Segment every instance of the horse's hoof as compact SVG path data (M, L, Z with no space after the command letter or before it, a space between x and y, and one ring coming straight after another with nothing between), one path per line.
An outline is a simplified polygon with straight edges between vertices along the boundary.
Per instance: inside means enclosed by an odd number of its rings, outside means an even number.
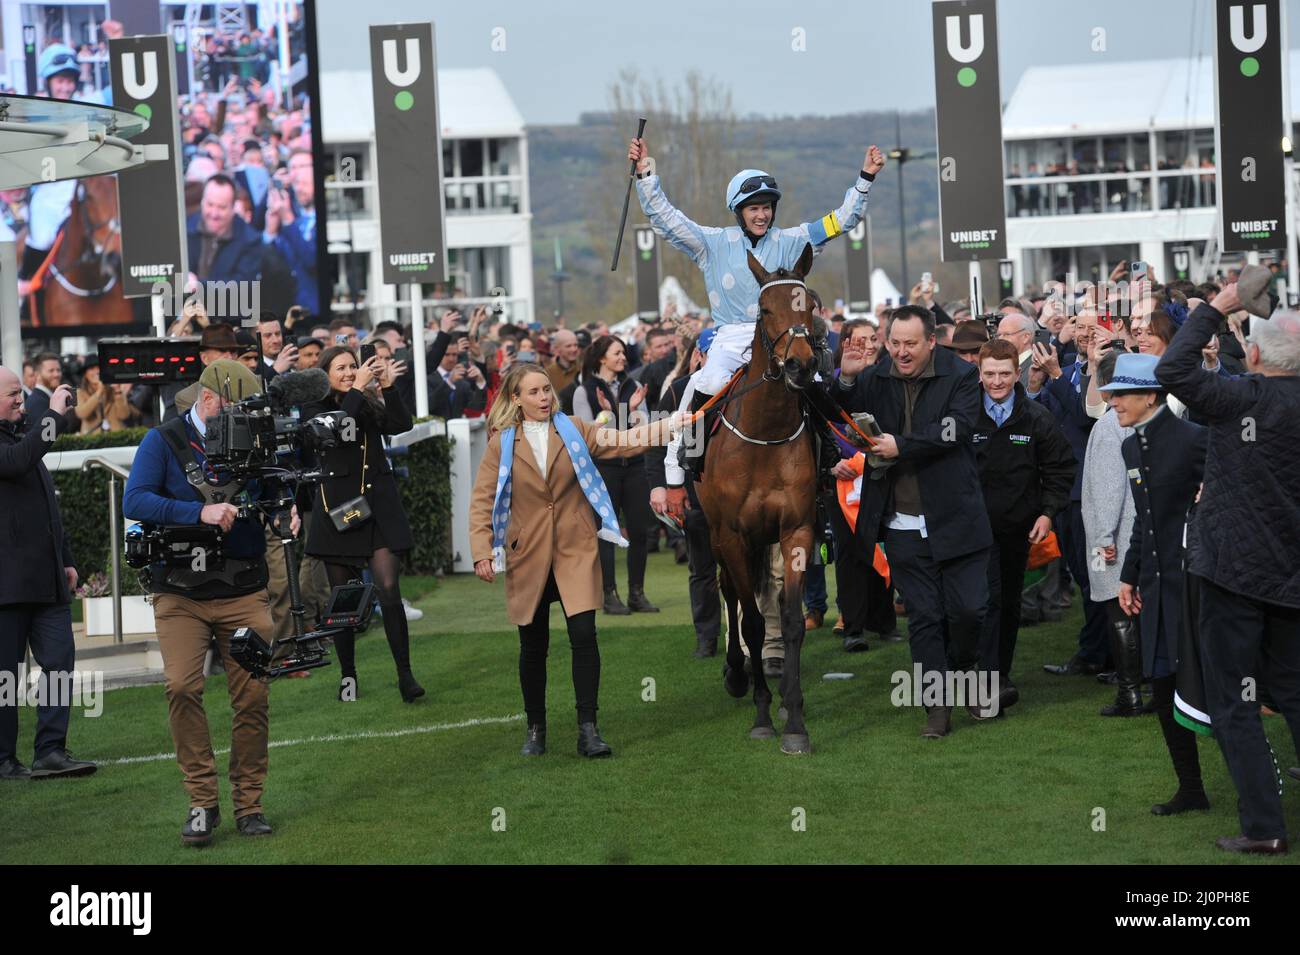
M805 734L787 734L782 736L781 741L781 749L783 753L790 754L811 754L811 746L809 736Z
M729 666L723 666L724 686L729 695L735 698L741 698L746 695L749 685L749 680L743 671L732 670Z
M754 726L748 735L752 739L769 739L775 737L776 734L774 728L770 726Z

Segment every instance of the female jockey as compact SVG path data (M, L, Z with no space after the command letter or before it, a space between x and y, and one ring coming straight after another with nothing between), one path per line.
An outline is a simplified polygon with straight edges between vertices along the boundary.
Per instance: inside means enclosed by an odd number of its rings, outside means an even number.
M737 226L715 227L699 226L669 202L662 189L644 139L632 139L627 157L637 164L637 192L642 207L656 233L690 256L703 273L717 333L704 367L694 374L679 407L695 412L725 385L738 368L747 362L757 320L759 288L748 267L746 252L751 252L768 271L793 268L807 243L818 253L826 242L850 230L864 217L870 185L886 161L876 145L869 146L859 178L846 191L841 207L816 220L785 229L774 227L776 207L782 194L774 178L761 170L745 169L733 176L727 188L726 204L736 217ZM671 448L665 465L670 488L684 483L685 477ZM702 459L703 444L701 440L691 456L697 476Z

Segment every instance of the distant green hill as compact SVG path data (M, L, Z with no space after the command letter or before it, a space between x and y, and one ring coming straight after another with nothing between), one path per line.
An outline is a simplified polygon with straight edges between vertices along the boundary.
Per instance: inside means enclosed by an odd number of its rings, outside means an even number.
M593 182L606 175L612 142L620 149L632 130L616 128L605 114L584 115L579 124L529 127L528 136L537 314L548 320L554 306L554 284L548 279L554 268L554 238L561 237L565 269L573 278L565 287L567 312L577 321L621 319L632 311L631 271L625 265L611 278L608 261L592 247L591 230L608 230L610 242L617 228L618 207L595 210L589 194ZM865 148L873 142L886 151L897 143L893 112L866 112L832 117L749 118L738 123L735 141L746 164L767 169L778 178L784 194L777 221L791 223L812 219L837 206L860 166ZM938 261L936 165L931 159L907 164L905 191L909 269L913 282L927 269L941 282L941 297L961 297L966 283L965 265L943 267ZM888 164L872 192L870 206L875 262L899 283L897 171ZM844 294L842 249L833 248L819 258L812 283L829 303ZM902 142L914 150L934 152L934 113L929 110L901 115ZM698 300L701 288L692 265L678 252L667 250L663 273L678 276ZM702 223L724 225L730 221L723 199L726 181L717 183L717 207L695 213ZM673 198L673 173L668 164L660 166L666 192ZM634 198L628 224L645 221Z

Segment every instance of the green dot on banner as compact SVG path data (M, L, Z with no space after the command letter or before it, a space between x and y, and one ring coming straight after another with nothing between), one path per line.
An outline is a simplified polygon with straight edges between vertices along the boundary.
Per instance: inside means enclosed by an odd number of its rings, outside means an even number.
M975 84L977 77L976 71L970 67L964 67L957 72L957 80L960 85L964 87L970 87Z
M414 103L414 97L409 91L403 90L397 93L394 98L394 103L397 108L402 111L410 110Z
M1253 57L1247 57L1242 60L1240 67L1241 73L1247 77L1252 77L1258 74L1260 67L1259 61Z
M150 106L146 103L140 103L135 106L133 111L146 119L151 119L152 111Z

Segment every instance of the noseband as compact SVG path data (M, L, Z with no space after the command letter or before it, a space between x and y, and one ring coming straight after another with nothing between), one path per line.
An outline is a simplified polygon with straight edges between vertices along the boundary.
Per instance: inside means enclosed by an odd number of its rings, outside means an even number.
M769 335L760 310L758 321L761 340L768 358L768 370L763 374L763 379L774 381L784 377L788 386L794 390L801 390L792 384L784 372L785 362L789 359L791 349L797 339L809 340L809 329L802 323L792 325L784 330L773 340ZM778 279L766 283L759 289L759 300L766 289L779 285L795 285L807 291L806 283L797 279ZM777 348L785 337L789 336L782 355L778 357ZM774 364L779 370L774 374L772 370Z

